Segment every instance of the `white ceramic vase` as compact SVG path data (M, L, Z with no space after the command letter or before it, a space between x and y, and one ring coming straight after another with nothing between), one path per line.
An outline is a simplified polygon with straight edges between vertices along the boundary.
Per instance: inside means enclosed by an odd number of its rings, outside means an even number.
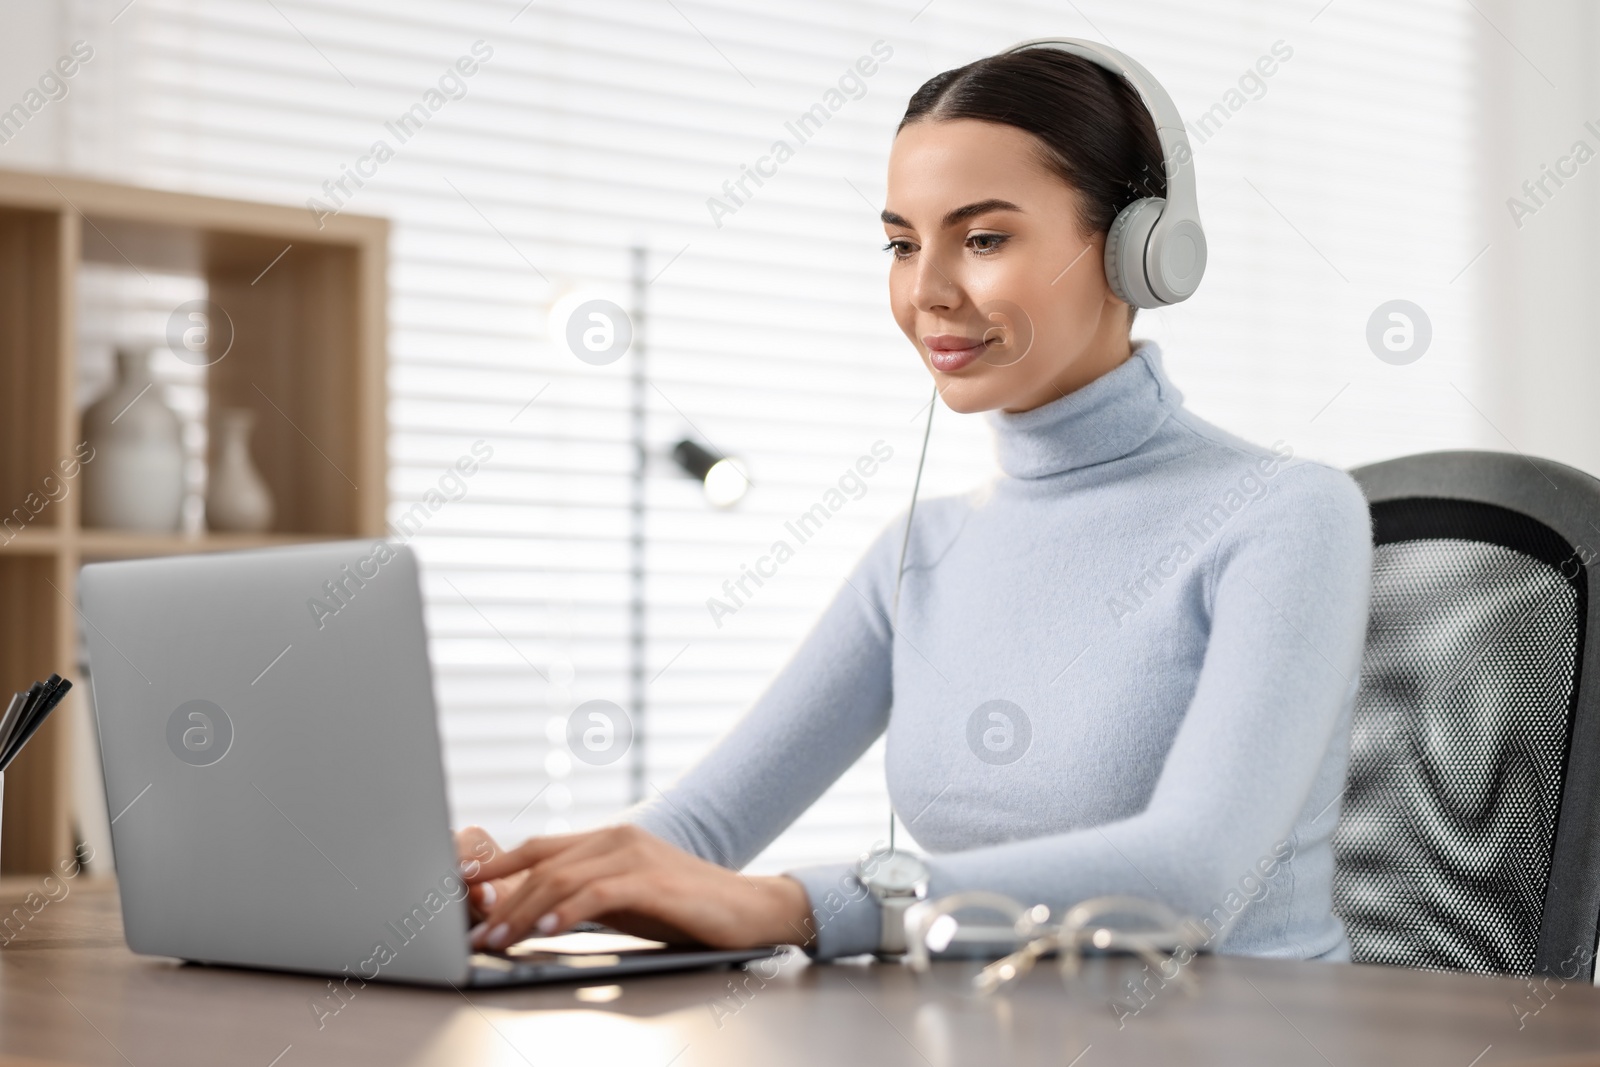
M211 530L234 532L263 532L271 527L274 515L274 503L269 489L251 460L249 447L256 414L249 409L229 408L218 412L212 464L209 473L206 501L206 522Z
M166 405L150 374L148 353L129 349L117 350L118 379L111 390L86 410L83 421L85 438L94 450L95 462L84 467L83 521L86 526L164 533L177 531L181 523L185 486L181 426L177 415Z

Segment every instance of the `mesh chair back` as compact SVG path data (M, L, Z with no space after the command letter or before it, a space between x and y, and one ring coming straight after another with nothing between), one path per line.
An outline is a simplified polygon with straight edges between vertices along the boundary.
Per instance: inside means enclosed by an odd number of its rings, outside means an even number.
M1592 975L1600 888L1596 846L1597 722L1594 687L1586 669L1597 654L1590 542L1600 544L1600 482L1562 465L1500 454L1456 452L1408 457L1354 471L1369 499L1374 525L1374 572L1367 640L1353 726L1350 770L1335 839L1334 905L1347 928L1355 961L1486 973Z

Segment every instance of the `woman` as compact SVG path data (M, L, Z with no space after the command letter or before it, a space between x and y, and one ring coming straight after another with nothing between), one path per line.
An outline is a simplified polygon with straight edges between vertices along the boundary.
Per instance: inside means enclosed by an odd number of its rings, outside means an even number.
M912 98L889 157L886 225L892 311L951 410L989 413L1003 476L971 496L927 501L915 510L897 605L896 578L905 520L884 529L785 669L743 720L677 787L605 830L538 838L502 854L476 828L461 833L462 857L493 857L472 869L476 945L494 948L594 918L634 932L729 947L794 942L821 959L886 949L885 900L863 889L850 862L754 878L737 873L887 730L887 780L896 812L926 857L928 895L981 887L1060 911L1084 898L1115 892L1157 899L1215 929L1222 951L1299 958L1348 958L1348 943L1331 907L1332 852L1365 619L1370 567L1369 520L1360 492L1346 474L1240 441L1186 412L1153 342L1129 340L1135 311L1109 288L1102 259L1107 230L1122 205L1166 192L1162 155L1151 116L1126 80L1061 50L1035 49L990 57L930 79Z

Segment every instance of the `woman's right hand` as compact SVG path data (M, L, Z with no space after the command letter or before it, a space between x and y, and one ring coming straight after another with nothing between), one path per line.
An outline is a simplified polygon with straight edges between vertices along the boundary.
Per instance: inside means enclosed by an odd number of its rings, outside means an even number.
M455 832L458 859L462 866L462 874L469 879L477 874L479 866L501 855L502 849L481 826L471 825ZM476 924L486 918L495 903L516 892L527 875L526 870L513 873L501 878L469 885L467 899L472 922Z

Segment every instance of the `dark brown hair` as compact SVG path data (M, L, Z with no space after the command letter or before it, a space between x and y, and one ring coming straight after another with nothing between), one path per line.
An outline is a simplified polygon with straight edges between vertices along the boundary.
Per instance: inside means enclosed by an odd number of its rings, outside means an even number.
M1036 136L1041 162L1080 194L1079 229L1082 234L1106 234L1119 211L1137 198L1166 196L1166 180L1163 156L1155 124L1135 89L1121 76L1082 57L1051 48L1035 48L987 57L932 77L912 95L898 130L915 121L973 119L1013 126Z

